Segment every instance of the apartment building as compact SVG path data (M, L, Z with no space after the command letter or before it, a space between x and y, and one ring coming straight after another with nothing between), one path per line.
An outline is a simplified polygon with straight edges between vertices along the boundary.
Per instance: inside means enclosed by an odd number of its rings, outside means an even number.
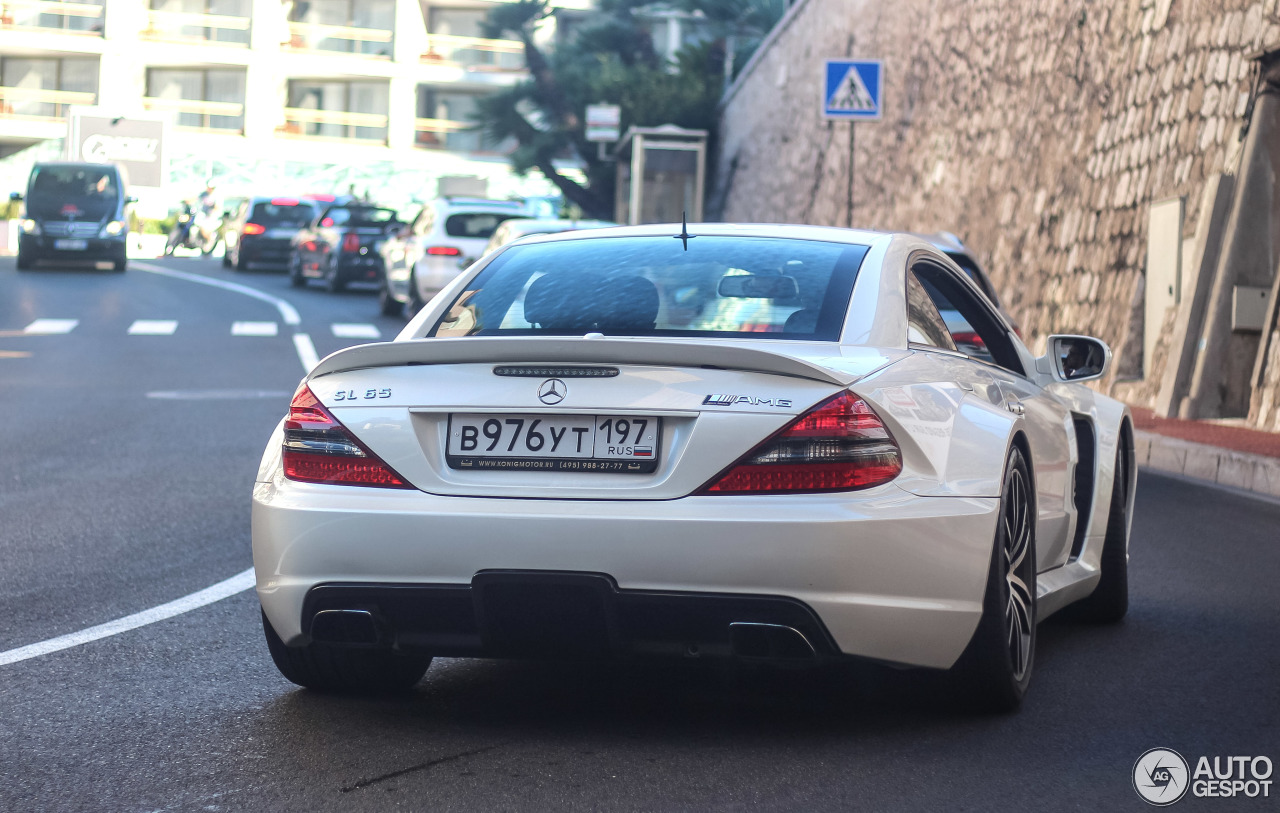
M260 191L345 191L352 186L381 200L408 202L433 197L439 179L457 176L481 178L495 196L548 194L552 189L539 177L517 178L509 171L502 144L490 144L469 120L477 98L526 77L521 43L482 37L481 22L495 0L11 0L0 3L0 182L19 189L32 162L61 155L68 106L93 105L112 115L164 114L172 121L166 148L171 161L165 193L181 197L213 177L224 195Z

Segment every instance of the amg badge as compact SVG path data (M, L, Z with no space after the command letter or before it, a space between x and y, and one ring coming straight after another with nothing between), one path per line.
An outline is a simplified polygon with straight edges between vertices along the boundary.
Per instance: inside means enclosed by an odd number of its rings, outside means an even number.
M708 394L703 401L703 405L718 406L730 406L740 403L744 403L756 406L771 406L783 408L791 407L793 402L789 399L765 398L746 395L728 394Z

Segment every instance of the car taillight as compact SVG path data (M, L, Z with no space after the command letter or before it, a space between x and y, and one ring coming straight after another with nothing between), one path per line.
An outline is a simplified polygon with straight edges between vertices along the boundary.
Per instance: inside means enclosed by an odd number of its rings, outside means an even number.
M262 234L266 231L265 226L250 222L245 224L242 230L243 234L248 235L257 235Z
M342 251L351 253L358 252L360 248L360 238L358 234L353 232L349 232L344 237L342 245Z
M302 482L394 488L413 488L385 463L361 445L348 431L320 402L305 383L299 387L292 400L288 417L284 426L283 461L285 477Z
M443 246L434 246L426 249L425 254L435 256L461 256L461 250L455 247Z
M699 492L703 494L722 494L843 491L867 488L885 483L896 477L902 470L901 452L886 426L866 402L847 391L820 403L749 453Z

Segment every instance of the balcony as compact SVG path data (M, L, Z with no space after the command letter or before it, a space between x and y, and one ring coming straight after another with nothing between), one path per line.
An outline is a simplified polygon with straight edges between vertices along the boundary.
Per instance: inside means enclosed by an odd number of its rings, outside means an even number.
M176 127L181 131L238 134L243 132L244 103L144 97L143 104L148 110L174 113Z
M381 114L298 108L284 108L285 124L277 129L278 134L300 138L372 144L385 144L387 139L388 115Z
M287 47L300 51L349 53L373 58L390 59L392 50L393 32L386 29L299 22L290 21L289 25L290 39Z
M213 43L248 47L251 24L250 17L224 15L150 10L148 26L141 35L145 38L159 41Z
M502 72L519 72L525 69L523 42L437 34L427 34L427 48L419 58L423 64L437 64L463 67L470 70Z
M103 3L58 2L54 0L11 0L0 4L0 30L32 30L94 36L102 36Z
M74 105L93 105L96 100L96 93L13 87L0 87L0 116L9 119L33 121L65 121L68 107Z
M482 133L475 123L418 117L415 121L415 144L422 148L466 152L479 152L482 148Z

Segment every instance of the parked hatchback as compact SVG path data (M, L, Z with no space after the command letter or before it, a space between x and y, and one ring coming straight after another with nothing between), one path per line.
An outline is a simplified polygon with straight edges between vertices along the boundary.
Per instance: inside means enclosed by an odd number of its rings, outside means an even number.
M427 300L456 277L474 258L479 257L496 229L505 222L517 218L530 218L533 211L522 201L505 201L477 198L442 197L428 202L408 228L402 230L382 245L382 255L385 272L379 304L384 314L399 314L403 305L408 305L411 312L416 313Z
M253 197L242 202L232 213L225 226L223 266L242 271L254 263L268 264L284 267L289 263L293 239L302 228L308 225L315 215L315 209L308 201L290 197Z
M13 192L11 199L24 201L24 218L21 222L16 264L19 269L29 269L42 260L87 261L110 261L117 272L127 268L128 205L135 199L126 195L122 175L117 165L98 163L48 162L35 164L30 175L26 196Z

